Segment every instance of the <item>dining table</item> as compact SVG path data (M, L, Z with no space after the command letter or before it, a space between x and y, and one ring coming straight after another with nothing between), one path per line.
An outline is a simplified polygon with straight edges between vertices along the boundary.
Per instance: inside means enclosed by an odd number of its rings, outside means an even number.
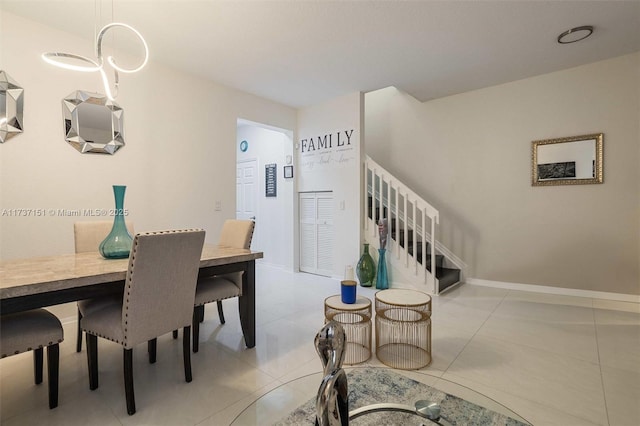
M0 313L4 315L44 307L114 294L122 294L129 264L129 259L105 259L97 252L67 254L0 261ZM205 244L201 255L199 277L238 272L242 272L242 294L239 298L239 310L240 320L246 347L251 348L255 346L255 260L263 257L263 252Z

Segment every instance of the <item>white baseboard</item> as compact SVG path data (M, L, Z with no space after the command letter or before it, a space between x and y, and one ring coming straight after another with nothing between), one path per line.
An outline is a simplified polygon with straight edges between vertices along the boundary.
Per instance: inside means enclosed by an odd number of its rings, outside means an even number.
M285 265L273 263L266 261L263 259L259 259L257 260L256 261L256 265L259 265L271 268L283 270L284 271L293 272L293 268L292 267L288 267Z
M619 301L636 303L640 303L640 295L636 295L577 289L565 288L537 285L503 282L472 278L465 279L466 284L506 289L552 294L599 299Z

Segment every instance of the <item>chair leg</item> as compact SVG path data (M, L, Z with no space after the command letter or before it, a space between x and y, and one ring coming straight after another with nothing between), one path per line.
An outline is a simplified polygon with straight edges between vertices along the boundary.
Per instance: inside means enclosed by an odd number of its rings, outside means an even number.
M204 322L205 310L205 305L202 305L199 314L199 322L202 323Z
M77 335L76 348L76 352L81 352L82 348L82 337L83 331L82 333L81 325L82 315L79 309L78 308L77 317Z
M97 336L93 335L89 333L86 333L87 352L87 356L89 377L90 390L94 390L98 388L98 359Z
M177 339L178 337L178 330L173 330L173 339Z
M190 347L191 327L186 325L183 330L183 356L184 362L185 382L192 382L192 374L190 352Z
M198 306L194 307L192 322L193 326L193 352L196 353L199 351L199 320L201 312L204 308L203 304L202 306Z
M221 324L225 324L224 312L223 311L222 301L217 301L217 306L219 318Z
M52 409L58 407L59 369L59 344L55 344L47 347L47 357L48 381L49 403L49 408Z
M134 388L133 381L133 349L124 349L124 371L125 393L127 409L127 413L132 416L136 411L135 402Z
M36 385L42 383L43 379L43 348L38 348L33 351L34 361L34 380Z
M148 347L149 363L153 365L156 361L157 345L157 338L148 341Z

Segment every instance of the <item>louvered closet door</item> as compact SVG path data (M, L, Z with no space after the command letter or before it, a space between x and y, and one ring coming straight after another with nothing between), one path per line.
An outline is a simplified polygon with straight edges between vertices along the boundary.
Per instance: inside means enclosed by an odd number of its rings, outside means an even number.
M333 199L332 192L299 193L300 240L300 271L327 276L332 276L333 223Z

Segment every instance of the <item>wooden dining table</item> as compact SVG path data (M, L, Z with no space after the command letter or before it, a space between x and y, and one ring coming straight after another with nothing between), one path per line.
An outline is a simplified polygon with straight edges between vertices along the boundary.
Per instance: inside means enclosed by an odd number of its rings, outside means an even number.
M122 294L128 267L128 259L105 259L97 252L83 253L0 261L0 314L6 314L18 312L112 294ZM235 272L243 272L242 285L242 294L239 298L239 310L241 325L246 345L249 349L255 346L255 260L264 257L262 252L205 244L201 257L199 276L207 276Z

